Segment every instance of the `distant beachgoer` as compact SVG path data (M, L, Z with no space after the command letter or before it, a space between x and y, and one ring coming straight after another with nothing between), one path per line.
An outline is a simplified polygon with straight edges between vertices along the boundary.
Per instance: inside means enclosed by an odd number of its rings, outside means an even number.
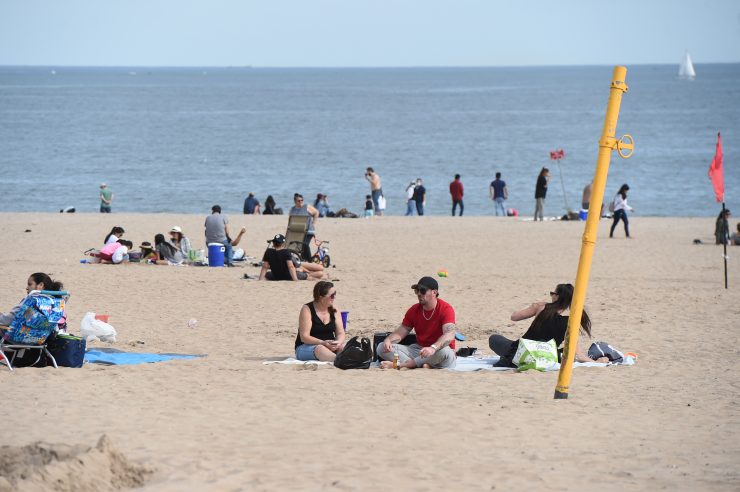
M299 272L294 265L291 252L285 248L286 237L281 234L277 234L273 238L267 241L273 245L267 248L262 259L262 268L259 275L259 280L290 281L306 280L310 275L306 272Z
M205 219L205 233L206 247L211 243L219 243L224 245L225 249L225 262L227 266L233 266L233 248L229 237L228 222L228 217L221 214L221 207L215 204L212 208L212 214Z
M372 196L370 195L366 195L366 197L364 209L364 215L366 218L373 217L374 215L374 204L372 200Z
M260 214L260 208L261 206L259 200L255 198L254 193L250 192L245 200L243 208L243 213L249 215L256 214L256 215Z
M185 258L180 250L171 243L167 242L163 234L157 234L155 237L155 251L157 255L156 263L162 265L178 265L182 264Z
M508 189L505 181L501 180L501 172L496 172L495 176L495 180L490 183L489 188L489 193L491 200L493 200L495 204L495 215L508 216L505 206L505 202L508 198Z
M185 259L189 258L189 253L192 249L190 240L184 235L180 226L173 226L169 233L170 237L170 243L177 248Z
M125 232L123 228L119 226L114 226L111 230L106 236L104 241L104 245L106 244L113 243L117 242L122 236Z
M140 246L141 261L153 260L157 260L157 255L154 249L150 242L144 241Z
M550 291L550 302L538 301L523 309L514 312L511 316L511 321L519 321L535 317L533 322L521 338L537 341L547 342L555 339L556 346L560 347L564 340L567 329L569 314L573 293L573 286L569 284L558 284L554 291ZM489 347L500 357L500 361L495 365L499 367L514 367L513 361L518 345L518 340L512 340L499 334L494 334L489 337ZM582 314L581 329L586 335L591 336L591 321L585 309ZM582 350L576 350L575 358L576 362L594 362ZM596 360L596 362L608 362L606 356Z
M453 181L449 185L449 189L452 200L452 216L455 216L455 212L458 205L459 205L460 209L459 217L463 215L464 207L463 199L464 193L464 188L463 184L460 179L461 178L460 174L456 174Z
M113 192L108 188L106 183L102 183L100 186L100 201L101 199L100 208L100 213L111 213L111 206L114 196Z
M635 210L627 204L627 192L629 188L628 184L623 184L616 195L615 195L613 203L614 207L613 223L610 230L610 237L612 239L615 228L620 220L624 221L624 226L626 237L630 238L628 219L627 214L627 210L631 211Z
M307 227L307 232L304 241L304 245L302 255L302 260L309 260L311 257L311 250L310 245L311 241L315 235L315 225L319 217L318 211L311 205L305 204L303 196L298 193L294 193L294 206L290 209L289 216L309 216Z
M536 206L534 216L535 222L539 218L540 222L544 220L544 203L546 196L548 186L548 182L550 178L549 169L543 167L540 172L537 179L535 194Z
M129 250L133 249L133 244L129 241L120 239L116 242L107 244L98 252L97 256L100 260L101 263L105 263L120 264L129 260Z
M277 208L276 203L272 195L268 195L265 201L265 208L262 215L282 215L283 213L282 208Z
M724 209L726 210L720 212L716 220L715 227L715 234L716 244L729 244L730 239L729 226L729 220L731 213L729 209Z
M40 272L31 274L27 280L26 293L28 295L33 291L62 291L64 288L62 282L53 280L45 273ZM0 338L2 338L3 333L16 317L23 307L23 302L25 298L8 312L0 312ZM66 326L66 314L64 317L64 325L59 328Z
M740 223L737 223L736 232L732 234L731 240L734 245L740 246Z
M236 237L231 242L232 247L237 247L240 242L242 238L246 232L246 228L242 227Z
M333 283L326 281L320 281L315 284L313 290L313 301L302 306L299 316L299 323L298 332L295 342L296 359L303 361L315 360L332 362L345 345L345 333L342 327L337 324L336 315L338 311L335 302L336 290Z
M383 211L380 209L379 200L383 193L381 184L381 180L380 176L376 173L372 167L366 167L365 179L370 183L372 200L374 205L374 211L376 215L383 215Z
M328 196L322 193L318 193L316 199L314 203L314 208L316 208L319 213L319 217L325 217L330 216L331 212L328 199Z
M593 180L584 187L582 197L582 210L588 210L589 208L592 192L593 184Z
M416 207L417 213L420 217L424 215L424 208L426 200L426 189L423 185L422 179L418 177L414 190L413 199L415 203Z
M405 216L413 216L415 212L416 206L414 199L414 190L416 186L416 181L411 181L409 185L406 187L407 209Z
M381 367L389 368L394 358L394 354L398 354L400 366L412 369L417 367L434 368L447 368L454 367L456 361L455 348L455 311L451 305L439 298L439 285L433 277L423 277L412 287L419 302L408 309L400 326L383 341L377 348L377 353L382 360ZM412 330L416 331L417 343L407 346L399 344Z

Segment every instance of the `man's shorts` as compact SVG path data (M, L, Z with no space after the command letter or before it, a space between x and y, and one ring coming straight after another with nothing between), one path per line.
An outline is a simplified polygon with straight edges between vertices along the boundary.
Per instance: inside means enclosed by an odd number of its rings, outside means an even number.
M298 280L307 280L308 276L307 272L297 271L296 273ZM266 279L272 281L276 280L273 275L272 271L268 271L265 276Z

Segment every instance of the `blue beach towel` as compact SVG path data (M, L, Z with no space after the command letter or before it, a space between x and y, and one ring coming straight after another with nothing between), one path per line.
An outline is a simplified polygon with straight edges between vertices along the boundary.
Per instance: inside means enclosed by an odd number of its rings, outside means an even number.
M91 349L86 352L85 357L85 362L108 365L131 365L160 362L176 359L190 359L204 357L206 355L179 354L167 353L161 354L145 353L125 352L115 349L110 349L102 348L100 349Z

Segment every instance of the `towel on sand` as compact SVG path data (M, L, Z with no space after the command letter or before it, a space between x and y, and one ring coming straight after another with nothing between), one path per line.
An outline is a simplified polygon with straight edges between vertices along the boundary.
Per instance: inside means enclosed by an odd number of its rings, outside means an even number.
M334 365L330 362L314 360L312 361L301 361L296 359L292 357L289 357L283 360L269 360L263 361L264 365L276 364L299 365L315 364L316 365Z
M97 349L89 349L85 354L85 362L108 365L134 365L138 364L160 362L175 359L190 359L206 356L204 355L178 354L167 353L161 354L145 353L125 352L117 349L109 348L99 348Z
M456 366L450 370L463 372L467 372L485 370L500 371L515 370L515 368L499 367L493 367L493 364L499 361L500 357L496 356L488 356L486 357L458 357L456 361ZM574 367L606 367L609 365L634 365L635 359L629 356L625 356L624 362L618 364L590 362L583 363L579 362L574 362ZM560 364L558 363L551 367L548 371L560 371Z

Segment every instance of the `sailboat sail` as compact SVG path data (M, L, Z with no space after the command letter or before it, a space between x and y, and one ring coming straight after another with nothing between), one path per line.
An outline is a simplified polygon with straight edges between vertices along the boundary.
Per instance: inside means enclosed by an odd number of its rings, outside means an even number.
M679 70L679 77L683 79L691 79L695 78L696 74L693 66L691 58L688 52L686 52L684 57L680 65Z

